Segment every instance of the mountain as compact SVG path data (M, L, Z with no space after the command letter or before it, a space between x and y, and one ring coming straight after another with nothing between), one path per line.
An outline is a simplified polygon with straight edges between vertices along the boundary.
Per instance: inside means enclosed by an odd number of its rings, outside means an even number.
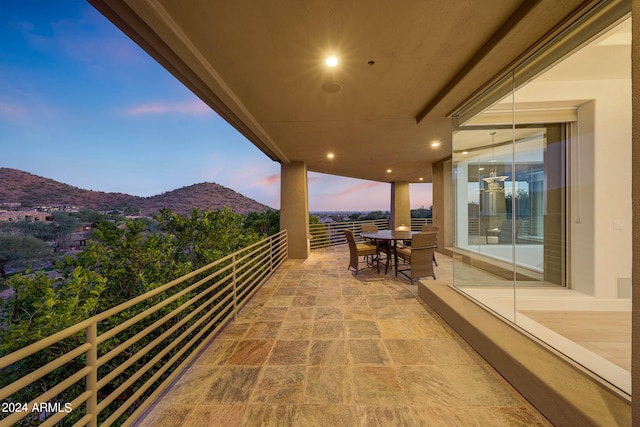
M175 212L185 214L195 208L216 210L228 206L236 213L243 214L250 212L262 212L271 208L219 184L205 182L185 187L154 196L148 197L133 196L121 193L108 193L82 189L16 169L6 168L0 168L0 205L8 203L20 203L24 207L29 207L53 205L67 205L100 210L108 210L127 207L138 209L145 215L156 213L161 208L167 208Z

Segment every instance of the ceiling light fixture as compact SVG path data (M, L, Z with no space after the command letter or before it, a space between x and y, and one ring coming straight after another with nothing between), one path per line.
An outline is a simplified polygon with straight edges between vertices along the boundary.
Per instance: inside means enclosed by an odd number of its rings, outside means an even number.
M387 169L386 171L387 173L391 173L392 171L392 169Z
M434 147L439 147L441 143L438 141L434 141L431 143L431 147L436 148Z
M331 56L327 58L326 57L325 64L330 67L334 67L338 65L339 61L339 59L338 58L334 56Z
M330 159L334 159L335 156L334 153L330 152L327 154L327 158Z
M503 175L499 176L497 174L495 164L491 169L489 177L483 179L483 181L487 183L487 188L485 191L489 193L498 192L504 192L504 188L500 184L500 182L503 182L508 179L508 176ZM495 136L496 132L492 132L490 135L492 136L492 158L491 162L496 162L494 152Z

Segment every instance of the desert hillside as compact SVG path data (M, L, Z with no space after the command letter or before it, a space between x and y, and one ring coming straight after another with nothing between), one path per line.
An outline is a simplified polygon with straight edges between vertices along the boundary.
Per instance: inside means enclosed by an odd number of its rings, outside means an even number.
M0 168L0 205L8 203L19 203L24 207L29 207L53 205L67 205L100 210L120 209L128 207L141 210L142 214L148 215L156 212L161 208L166 208L179 213L188 213L194 208L215 210L225 207L231 207L234 212L244 214L251 212L261 212L269 209L269 207L219 184L205 182L185 187L150 197L141 197L118 193L110 193L86 190L16 169L6 168Z

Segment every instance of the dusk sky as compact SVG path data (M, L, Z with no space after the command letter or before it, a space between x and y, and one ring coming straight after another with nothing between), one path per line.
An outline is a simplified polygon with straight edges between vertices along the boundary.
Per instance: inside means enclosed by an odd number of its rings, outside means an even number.
M279 210L280 165L267 157L194 95L89 4L81 0L0 0L0 166L18 169L85 189L150 196L201 182L215 182ZM342 210L390 210L390 184L345 178L310 172L309 177L309 207L311 211ZM431 184L414 184L410 186L412 208L431 207Z

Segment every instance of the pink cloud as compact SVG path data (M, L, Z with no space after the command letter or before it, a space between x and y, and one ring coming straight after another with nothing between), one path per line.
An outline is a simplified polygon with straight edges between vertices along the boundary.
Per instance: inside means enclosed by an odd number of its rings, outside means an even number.
M276 184L280 182L280 175L278 174L275 174L264 177L257 181L256 185L272 185Z
M131 116L149 115L168 114L203 115L212 113L213 111L205 104L201 100L195 100L170 103L172 102L157 102L142 104L125 109L123 114Z
M365 182L349 187L341 191L336 193L335 197L342 197L354 193L356 193L378 187L384 186L385 184L377 182Z

